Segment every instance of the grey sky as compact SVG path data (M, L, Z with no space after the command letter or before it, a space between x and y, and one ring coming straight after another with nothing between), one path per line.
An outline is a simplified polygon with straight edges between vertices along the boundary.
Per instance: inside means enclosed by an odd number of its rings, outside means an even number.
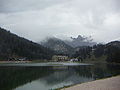
M80 34L81 35L89 36L91 35L94 39L95 41L104 42L108 42L108 41L120 39L120 0L0 0L0 26L4 28L9 29L13 32L19 35L34 41L38 41L43 39L48 36L56 36L60 37L61 36L65 37L65 36L69 37L71 36L75 37Z

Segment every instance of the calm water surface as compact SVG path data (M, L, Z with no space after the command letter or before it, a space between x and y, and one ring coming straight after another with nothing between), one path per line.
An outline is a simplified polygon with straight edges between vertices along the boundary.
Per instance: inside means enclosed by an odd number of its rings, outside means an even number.
M86 82L91 81L98 79L104 78L116 75L120 75L120 65L102 64L97 64L93 65L76 63L34 63L32 64L0 64L0 90L48 90L57 88L70 85Z

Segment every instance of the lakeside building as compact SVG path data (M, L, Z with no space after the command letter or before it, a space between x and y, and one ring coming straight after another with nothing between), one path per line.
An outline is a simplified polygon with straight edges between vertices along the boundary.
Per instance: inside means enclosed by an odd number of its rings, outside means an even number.
M53 61L59 61L57 62L64 61L68 61L68 56L58 55L54 55L52 58Z

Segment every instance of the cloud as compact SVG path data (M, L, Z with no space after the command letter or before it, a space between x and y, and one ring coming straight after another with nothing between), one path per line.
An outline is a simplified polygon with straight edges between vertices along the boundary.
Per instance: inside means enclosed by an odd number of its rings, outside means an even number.
M72 1L70 0L19 0L21 1L15 0L0 0L1 4L0 2L0 12L1 12L5 13L10 12L8 13L13 12L13 13L16 12L28 11L33 10L38 10L47 8L56 4L59 4L64 3L68 1Z
M79 34L89 36L91 35L94 39L95 40L100 42L102 41L107 42L117 38L120 37L120 30L119 32L120 24L120 18L119 20L120 14L120 7L118 3L120 3L120 1L118 0L22 0L18 1L14 0L0 0L0 26L9 29L13 32L19 35L32 40L35 41L43 40L45 37L50 36L55 36L59 35L68 36L72 36L74 37Z

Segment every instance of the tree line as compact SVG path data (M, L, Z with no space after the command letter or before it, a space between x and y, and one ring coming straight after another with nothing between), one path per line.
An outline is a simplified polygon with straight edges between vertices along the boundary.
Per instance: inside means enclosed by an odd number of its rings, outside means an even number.
M97 44L91 47L90 46L86 46L78 47L78 49L75 53L74 55L73 53L73 57L78 58L80 58L82 61L86 59L87 58L91 58L91 57L93 54L95 58L98 58L103 56L104 54L107 58L106 59L107 62L113 62L120 63L120 41L114 41L112 42L111 42L107 44L103 45L105 44Z

